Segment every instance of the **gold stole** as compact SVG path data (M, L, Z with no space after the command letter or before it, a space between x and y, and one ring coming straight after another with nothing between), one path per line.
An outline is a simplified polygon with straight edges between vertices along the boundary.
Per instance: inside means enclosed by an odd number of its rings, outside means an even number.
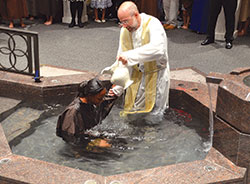
M151 72L157 70L156 61L149 61L151 62L146 62L144 63L145 87L145 105L144 109L136 110L133 111L132 109L135 102L136 97L139 86L141 82L142 76L142 72L140 72L138 67L137 65L133 66L133 71L130 79L134 81L132 85L126 90L125 102L124 107L124 111L120 112L121 117L122 116L126 116L128 114L142 113L146 113L151 112L153 108L155 103L156 93L157 76L157 72ZM122 50L125 51L133 49L132 34L126 29L124 29L120 37L121 42ZM151 19L151 17L148 21L143 24L142 37L142 45L149 43L150 39L148 25Z

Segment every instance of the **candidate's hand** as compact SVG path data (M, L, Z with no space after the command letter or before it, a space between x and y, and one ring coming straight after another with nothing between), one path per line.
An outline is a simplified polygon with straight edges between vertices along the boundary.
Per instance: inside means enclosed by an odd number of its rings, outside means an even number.
M123 87L122 87L118 85L113 85L111 89L109 90L108 95L110 96L114 96L114 95L118 96L118 97L122 95L124 91Z
M126 58L123 56L121 55L117 57L117 60L122 62L123 65L126 65L128 62Z
M115 96L115 94L113 90L111 88L108 93L108 96Z

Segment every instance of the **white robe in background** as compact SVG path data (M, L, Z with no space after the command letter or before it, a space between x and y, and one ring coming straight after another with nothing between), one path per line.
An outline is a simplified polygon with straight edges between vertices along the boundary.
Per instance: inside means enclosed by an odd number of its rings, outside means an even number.
M177 26L177 20L179 5L179 0L163 0L163 7L165 15L166 24L170 24L176 26Z

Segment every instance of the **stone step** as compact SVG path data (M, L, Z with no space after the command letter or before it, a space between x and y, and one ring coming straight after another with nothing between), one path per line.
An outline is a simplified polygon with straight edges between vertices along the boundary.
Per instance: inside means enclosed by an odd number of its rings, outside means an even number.
M0 97L0 122L2 121L12 113L17 106L21 101L19 100L17 100L9 98L4 97Z
M42 110L38 110L28 107L20 107L1 122L5 135L8 141L9 142L13 140L16 137L27 131L31 126L31 123L35 120L39 118L40 116L44 111Z

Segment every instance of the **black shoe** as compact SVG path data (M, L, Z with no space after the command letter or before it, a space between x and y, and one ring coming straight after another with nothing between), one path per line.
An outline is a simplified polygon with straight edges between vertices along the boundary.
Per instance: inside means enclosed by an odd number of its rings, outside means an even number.
M78 21L78 25L80 28L84 27L84 24L80 21Z
M201 41L201 45L205 46L206 45L213 43L214 43L214 39L206 38L202 43Z
M75 24L76 26L75 21L72 21L69 25L68 24L69 28L71 28L75 26Z
M233 46L232 42L231 41L227 41L229 42L226 42L225 48L227 49L231 49Z

